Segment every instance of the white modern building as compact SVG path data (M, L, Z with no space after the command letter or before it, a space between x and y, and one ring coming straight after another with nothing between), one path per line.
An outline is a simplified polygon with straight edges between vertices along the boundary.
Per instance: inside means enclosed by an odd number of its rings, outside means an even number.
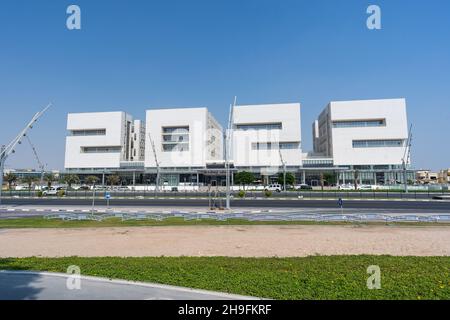
M302 153L301 116L301 103L250 105L238 105L233 108L231 123L230 163L233 171L252 171L262 183L276 181L279 174L285 170L297 175L297 182L319 185L325 180L329 184L357 183L362 184L396 184L404 181L403 160L410 166L409 158L404 159L408 149L408 129L405 99L375 100L330 102L313 124L313 152ZM182 183L212 185L223 185L225 181L224 133L222 127L206 108L174 108L170 109L151 109L146 112L146 121L135 120L124 112L81 113L68 115L65 168L67 172L83 175L92 174L98 175L121 174L123 183L154 184L159 171L162 184L172 186ZM407 180L415 180L415 171L407 170Z
M325 159L328 164L338 168L347 168L349 172L340 174L339 182L352 181L356 172L361 182L372 183L393 183L403 180L401 171L409 134L405 99L386 99L382 100L370 100L330 102L313 124L313 133L314 153L305 161L309 163Z
M281 171L284 165L291 171L295 171L300 167L302 162L301 141L301 130L300 107L300 103L288 103L286 104L248 105L240 105L234 107L232 120L232 139L231 156L234 166L237 170L247 170L259 173L264 176L276 174Z
M65 168L70 171L93 171L120 169L125 167L131 162L143 161L145 150L144 140L145 132L145 125L140 121L133 121L132 117L124 112L100 112L98 113L72 113L68 115L67 124L68 135L66 141Z
M204 173L209 163L223 162L223 128L206 108L176 108L172 109L156 109L148 110L147 113L145 169L147 173L156 173L157 164L162 175L163 183L172 185L181 182L198 182L199 174Z

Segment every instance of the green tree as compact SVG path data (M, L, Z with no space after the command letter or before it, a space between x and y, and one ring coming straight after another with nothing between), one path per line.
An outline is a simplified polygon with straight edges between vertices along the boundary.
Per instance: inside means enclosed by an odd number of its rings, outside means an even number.
M67 184L69 189L71 189L73 184L77 184L81 181L80 180L78 176L79 175L72 174L68 174L70 175L65 175L63 179L64 183L66 183Z
M10 190L11 192L12 185L16 180L17 182L17 176L15 174L11 173L7 173L4 177L4 179L8 184L8 190Z
M289 186L293 186L295 183L295 177L292 173L288 172L286 174L286 185ZM278 184L283 185L284 183L284 173L279 173L278 178L277 180Z
M47 183L47 187L50 189L52 185L53 182L56 181L56 178L54 174L52 173L48 173L44 175L43 180Z
M95 185L100 179L96 176L88 176L85 180L85 182L89 185Z
M22 179L23 184L24 183L27 184L29 190L31 190L32 185L37 181L37 178L33 176L27 176Z
M236 173L235 178L235 182L244 186L244 190L246 186L254 183L255 179L254 173L243 171L240 172Z
M118 175L110 175L112 176L108 176L107 181L108 184L112 186L114 185L118 185L120 183L121 179Z
M324 181L326 181L328 185L329 186L335 184L336 184L336 178L335 174L329 173L324 173L323 178L324 176Z

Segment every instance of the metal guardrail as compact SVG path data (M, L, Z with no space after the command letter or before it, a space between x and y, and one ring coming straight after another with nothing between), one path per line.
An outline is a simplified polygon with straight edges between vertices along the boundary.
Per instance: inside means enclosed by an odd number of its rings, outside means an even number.
M57 213L46 215L44 219L60 219L66 221L81 221L85 220L98 221L102 221L113 218L119 218L123 221L134 221L147 220L162 221L171 218L182 218L186 221L217 220L215 221L243 220L251 222L334 222L346 222L357 223L378 222L393 223L397 222L426 223L450 223L450 214L422 215L412 215L364 214L331 214L277 213L253 214L255 213L218 213L214 212L200 213L175 212L167 213L157 213L138 212L134 213L115 213L97 214L75 213Z

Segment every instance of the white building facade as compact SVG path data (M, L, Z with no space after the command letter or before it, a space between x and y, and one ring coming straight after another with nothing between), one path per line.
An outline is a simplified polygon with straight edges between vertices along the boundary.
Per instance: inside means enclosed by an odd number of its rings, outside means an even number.
M231 119L230 158L232 171L252 171L262 183L277 182L278 175L285 170L297 176L296 183L323 184L324 174L328 184L345 184L357 182L361 184L397 184L404 181L402 160L407 153L408 127L405 99L375 100L330 102L312 126L314 151L307 153L302 153L301 116L301 103L250 105L234 106ZM146 111L146 121L137 120L124 112L81 113L68 115L65 167L67 173L104 175L121 174L126 184L155 184L158 171L161 175L161 184L176 186L181 183L212 185L223 185L225 181L225 156L224 133L221 125L206 108L174 108L170 109L151 109ZM414 180L414 170L407 173L409 179ZM406 165L410 166L408 158Z
M343 168L347 167L352 172L342 173L339 178L340 182L353 180L355 172L359 175L358 179L367 183L394 183L403 179L401 171L409 136L405 99L385 99L383 100L369 100L330 102L313 124L313 133L314 153L316 160L322 157L331 160L334 167Z
M235 106L233 110L232 127L231 159L236 170L247 170L260 173L263 175L272 175L281 171L284 164L290 171L294 171L300 167L302 162L301 141L301 130L300 107L300 103L290 103L286 104L248 105Z
M134 160L134 152L144 147L141 140L134 141L132 133L134 125L133 118L124 112L101 112L97 113L77 113L68 115L67 124L68 135L66 141L65 168L69 170L104 169L120 169L123 163Z

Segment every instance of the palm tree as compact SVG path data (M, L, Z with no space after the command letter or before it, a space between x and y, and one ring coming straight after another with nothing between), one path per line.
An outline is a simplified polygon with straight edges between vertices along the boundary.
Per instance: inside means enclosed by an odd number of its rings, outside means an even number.
M95 185L100 179L98 177L94 176L88 176L85 180L86 183L90 185Z
M28 189L31 190L31 188L34 182L36 182L36 177L32 176L27 176L22 179L22 182L28 185Z
M11 173L7 173L4 177L4 179L8 184L8 190L10 190L11 192L12 185L16 180L17 182L17 176L15 174Z
M121 180L119 176L117 175L110 175L112 176L108 176L107 180L108 184L112 185L111 186L119 184Z
M67 184L69 189L73 188L72 187L72 184L76 184L80 182L80 180L78 176L74 174L68 174L70 175L65 175L63 179L64 183L66 183Z
M44 175L44 181L48 182L47 183L48 188L50 189L52 185L52 184L56 179L55 175L53 173L49 173Z

